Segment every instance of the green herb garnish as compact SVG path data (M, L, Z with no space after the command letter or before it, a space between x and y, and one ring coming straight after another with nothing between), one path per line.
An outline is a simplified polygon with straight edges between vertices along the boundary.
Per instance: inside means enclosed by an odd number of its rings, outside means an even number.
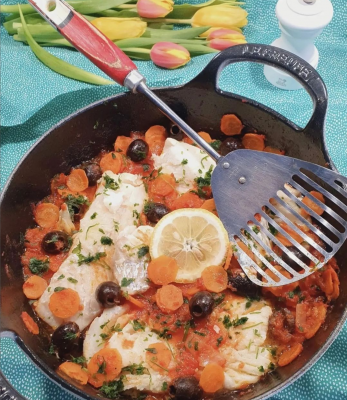
M147 254L149 253L149 246L143 246L138 250L137 254L138 258L142 258L143 257Z
M129 278L129 279L125 277L121 280L121 287L126 287L130 285L131 283L135 281L135 279L133 278Z
M100 241L102 245L106 245L110 246L110 245L114 244L113 240L111 240L113 239L107 236L102 236L100 240Z
M40 275L47 271L49 267L49 261L48 259L44 260L42 260L35 258L31 258L29 261L29 268L32 273L38 275Z

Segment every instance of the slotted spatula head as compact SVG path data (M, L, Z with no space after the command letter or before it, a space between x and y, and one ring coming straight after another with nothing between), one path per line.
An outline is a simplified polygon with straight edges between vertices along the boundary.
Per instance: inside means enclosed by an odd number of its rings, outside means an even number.
M247 276L255 283L262 286L280 286L297 281L313 273L333 257L347 238L347 179L336 172L320 166L285 156L249 150L237 150L224 157L217 165L212 175L212 188L218 214L229 234L230 240L233 244L234 253ZM271 249L270 240L284 252L281 257ZM311 232L318 236L320 240L315 239Z

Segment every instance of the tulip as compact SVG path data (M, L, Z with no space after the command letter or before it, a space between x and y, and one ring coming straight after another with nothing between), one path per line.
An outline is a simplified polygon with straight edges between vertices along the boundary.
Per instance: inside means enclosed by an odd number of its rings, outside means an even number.
M132 38L136 38L142 36L145 31L147 27L147 23L143 21L139 18L125 18L105 17L101 17L95 19L90 22L107 37L111 40L116 40Z
M186 64L190 61L190 53L184 47L174 43L168 42L159 42L154 45L151 50L150 55L152 62L158 66L169 69L174 69L182 66Z
M206 26L223 28L232 29L232 27L237 27L239 28L247 25L247 17L248 13L242 8L237 6L221 5L214 6L210 6L199 9L194 15L191 21L192 27Z
M213 32L217 30L225 29L226 28L218 27L213 27L211 28L199 35L199 37L203 37L207 38ZM241 29L234 26L229 28L232 29L230 30L236 31L240 33L242 33L242 31Z
M233 46L236 45L243 43L248 43L244 40L241 40L236 42L228 39L212 39L208 44L208 46L216 50L217 50L221 51Z
M209 47L216 49L221 51L229 47L239 44L246 43L245 36L237 31L228 29L221 28L223 29L218 29L211 32L208 36L209 44L208 42Z
M156 18L160 18L164 17L168 14L173 10L174 0L138 0L137 5L137 11L139 15L143 18L149 18L151 19Z

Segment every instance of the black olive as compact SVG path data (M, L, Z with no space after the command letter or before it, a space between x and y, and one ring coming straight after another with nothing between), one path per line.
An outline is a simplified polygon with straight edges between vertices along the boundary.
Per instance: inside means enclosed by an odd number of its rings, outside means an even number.
M189 302L189 309L192 316L195 317L200 318L205 317L212 313L213 309L214 301L213 297L210 292L204 291L202 291L197 293L193 296Z
M148 155L149 147L147 143L143 140L141 139L137 139L133 141L132 141L128 148L126 153L127 155L132 161L137 162L143 161L147 156Z
M174 124L173 123L170 127L169 132L169 138L172 138L177 140L178 141L182 141L184 137L184 134L178 126Z
M51 341L54 346L58 351L59 357L64 357L71 353L78 347L78 343L80 334L79 326L74 322L68 322L58 327L54 332L52 336Z
M305 264L308 265L310 264L310 259L304 254L294 246L289 246L291 247L287 247L287 250L292 253L301 261ZM300 271L302 269L300 265L293 259L290 256L283 252L282 257L283 261L286 263L296 271Z
M69 237L65 232L61 231L51 231L46 234L43 238L41 244L41 246L44 252L50 254L58 254L62 252L67 251L70 247Z
M228 283L235 289L237 293L243 296L246 296L255 297L260 295L260 287L252 282L243 272L239 272L241 273L229 273L228 276Z
M235 150L242 149L244 149L244 147L240 139L233 137L229 137L223 141L220 147L220 152L222 156L224 156L231 152Z
M169 388L170 395L173 396L173 400L201 400L203 393L202 389L199 385L198 380L193 376L187 376L185 377L181 377L176 379Z
M240 396L238 392L236 391L232 391L225 389L219 389L213 396L213 400L235 400L240 398Z
M153 223L156 223L164 216L169 213L169 209L163 204L159 203L150 203L146 208L145 213L149 221Z
M103 307L108 308L110 308L120 303L121 295L121 290L119 285L114 282L110 281L106 281L99 285L96 290L96 296L97 300L101 303Z
M84 166L83 167L84 170L87 176L89 184L89 186L94 186L96 185L98 180L102 177L102 171L99 165L95 163L91 163Z

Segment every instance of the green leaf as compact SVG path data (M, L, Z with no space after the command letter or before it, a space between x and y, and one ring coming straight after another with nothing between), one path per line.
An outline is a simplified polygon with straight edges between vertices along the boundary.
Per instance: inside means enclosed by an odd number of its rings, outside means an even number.
M70 3L74 9L80 13L85 14L93 14L105 11L123 4L128 2L131 0L101 0L103 1L97 0L83 0L85 1L81 1L74 3L70 2Z
M109 17L126 18L139 17L138 13L136 11L126 10L119 11L113 10L108 10L101 12L97 13L98 17Z
M148 61L151 60L150 55L150 51L149 49L135 48L122 48L122 51L126 54L133 59L138 60Z
M22 12L19 7L19 11L21 18L25 35L28 43L34 53L41 62L48 67L54 71L64 76L77 80L92 84L99 85L103 85L114 84L114 82L105 79L101 77L91 73L83 70L64 61L54 56L45 50L40 46L37 43L32 37L28 29Z
M169 39L193 39L197 37L201 34L207 31L207 30L211 27L208 26L204 27L196 27L190 28L171 31L172 30L162 30L147 28L147 31L151 32L151 37L157 37ZM204 39L201 38L200 40L204 43Z
M22 14L29 14L34 13L37 11L29 4L21 4L19 5L1 5L0 8L0 12L3 13L12 13L18 15L20 10Z
M193 16L198 9L213 5L223 4L234 5L238 5L242 4L238 2L233 0L210 0L203 3L197 4L186 4L176 5L173 7L173 11L166 16L166 18L173 18L184 19L193 17Z

